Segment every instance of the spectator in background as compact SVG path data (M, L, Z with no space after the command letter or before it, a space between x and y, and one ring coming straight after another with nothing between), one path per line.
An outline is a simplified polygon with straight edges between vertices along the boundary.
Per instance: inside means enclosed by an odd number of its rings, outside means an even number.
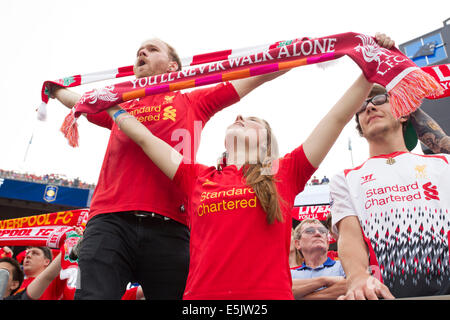
M42 296L43 300L52 300L60 297L58 296L49 297L49 293L45 296L43 296L44 292L48 289L50 284L56 279L58 278L61 267L61 263L60 254L58 254L54 260L49 263L46 267L42 269L43 264L39 263L40 258L35 260L35 266L40 265L40 268L34 268L37 270L41 270L36 276L32 277L30 282L28 284L23 290L21 294L21 300L39 300ZM29 263L29 258L27 262L28 252L23 263ZM30 250L36 249L38 248L30 248ZM46 258L44 260L48 261ZM30 267L27 268L31 269Z
M305 219L294 229L294 240L295 246L300 253L304 260L303 264L299 267L295 269L291 269L293 284L292 288L295 299L336 299L341 295L345 293L347 289L347 285L344 272L340 262L332 259L327 256L329 244L327 228L317 219Z
M26 291L28 286L49 266L52 261L52 253L50 249L46 247L28 247L23 263L23 270L25 275L25 279L16 294L22 295ZM40 300L60 300L63 295L67 280L62 280L58 277L56 277L47 288L40 298Z
M63 286L67 281L63 281L59 279L62 267L62 260L61 251L59 251L49 265L43 269L37 267L38 265L42 266L43 264L38 262L47 259L35 259L33 264L35 268L31 267L30 258L23 262L27 264L29 274L34 274L33 270L38 274L26 287L20 294L8 298L11 300L51 300L55 299L62 300L73 300L75 292L75 287ZM121 300L139 300L144 299L143 291L141 286L137 286L127 290ZM60 283L62 288L61 294L52 296L50 290L53 290L55 281L56 282ZM15 260L13 260L22 275L21 284L24 276L19 263ZM79 235L82 235L83 229L76 227L75 230ZM71 259L77 259L77 254L71 255ZM46 252L44 255L48 257L49 251L45 250ZM29 256L31 252L29 247L27 254ZM0 268L3 268L1 260L0 258ZM20 284L16 287L19 288Z
M333 229L332 228L332 218L331 213L328 213L324 222L324 226L328 229L329 235L329 243L330 241L328 252L328 257L333 258L331 259L338 260L337 243L338 235L334 233Z
M49 288L51 288L52 283L58 280L61 269L61 253L56 256L56 257L49 265L49 266L38 275L27 287L24 293L22 293L21 300L43 300L43 299L47 300L48 292ZM141 286L137 286L126 290L122 300L140 300L145 299ZM63 293L65 295L60 297L64 300L73 300L75 291L70 289Z
M19 263L14 259L10 257L0 258L0 269L4 269L8 270L9 274L9 278L8 283L3 294L3 298L13 299L14 293L19 289L23 282L24 278L24 274Z
M325 176L324 176L321 181L321 184L325 184L329 183L329 179Z
M314 175L312 181L311 179L311 184L314 185L319 185L319 181L317 177L315 176Z

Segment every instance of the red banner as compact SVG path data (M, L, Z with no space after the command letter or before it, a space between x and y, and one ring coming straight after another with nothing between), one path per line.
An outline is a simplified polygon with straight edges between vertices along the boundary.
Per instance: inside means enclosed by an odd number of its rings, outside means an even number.
M0 246L44 246L56 249L61 247L66 239L66 233L71 230L76 226L85 227L87 220L89 210L85 209L66 211L24 217L0 221Z
M426 97L429 99L437 99L450 96L450 64L442 64L444 65L440 65L423 67L421 69L435 78L441 85L444 89L444 93L441 95L433 97Z
M31 216L22 217L13 219L3 220L0 221L0 229L17 229L34 227L57 226L82 226L86 224L89 209L78 209L78 210L64 211L57 212Z
M318 206L304 206L294 207L292 211L292 217L297 220L301 221L307 219L317 219L321 221L325 221L327 216L330 211L330 206L328 205L320 205Z

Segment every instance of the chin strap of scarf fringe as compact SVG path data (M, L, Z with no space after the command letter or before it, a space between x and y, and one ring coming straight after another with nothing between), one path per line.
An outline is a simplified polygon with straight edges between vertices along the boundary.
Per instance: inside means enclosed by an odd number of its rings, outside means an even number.
M426 97L436 98L444 94L443 88L435 78L417 66L396 48L390 50L380 47L373 37L355 33L344 33L326 37L311 39L298 39L286 42L282 42L260 51L232 58L226 52L216 57L228 56L225 60L214 61L186 70L137 79L98 89L92 90L84 94L65 119L61 129L71 146L78 146L78 133L76 119L83 113L97 113L122 102L151 95L169 92L255 76L293 68L305 65L316 64L348 56L359 66L367 79L386 87L390 95L393 115L398 118L415 111ZM219 59L211 57L210 60Z

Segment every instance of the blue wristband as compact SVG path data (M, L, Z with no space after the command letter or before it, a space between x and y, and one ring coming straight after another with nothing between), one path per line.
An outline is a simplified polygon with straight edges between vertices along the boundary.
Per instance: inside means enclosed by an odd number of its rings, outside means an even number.
M113 120L116 121L117 117L121 114L126 113L127 112L123 109L122 109L118 111L113 115Z

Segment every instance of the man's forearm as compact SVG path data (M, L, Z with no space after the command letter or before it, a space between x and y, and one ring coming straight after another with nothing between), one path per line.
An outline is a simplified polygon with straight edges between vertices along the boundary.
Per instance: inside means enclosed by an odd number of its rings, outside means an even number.
M363 239L358 219L354 216L344 218L339 224L338 252L342 266L346 275L347 279L353 280L353 278L368 274L369 261L368 256L368 249Z
M66 88L55 86L54 86L50 94L64 105L69 108L72 108L78 101L81 97L81 95Z
M293 294L295 299L301 299L305 296L324 286L326 282L324 281L322 277L315 277L317 278L305 279L292 279L293 284L292 287Z
M335 300L340 296L345 294L347 290L347 280L344 279L331 286L315 292L306 295L301 298L301 299L306 300Z

